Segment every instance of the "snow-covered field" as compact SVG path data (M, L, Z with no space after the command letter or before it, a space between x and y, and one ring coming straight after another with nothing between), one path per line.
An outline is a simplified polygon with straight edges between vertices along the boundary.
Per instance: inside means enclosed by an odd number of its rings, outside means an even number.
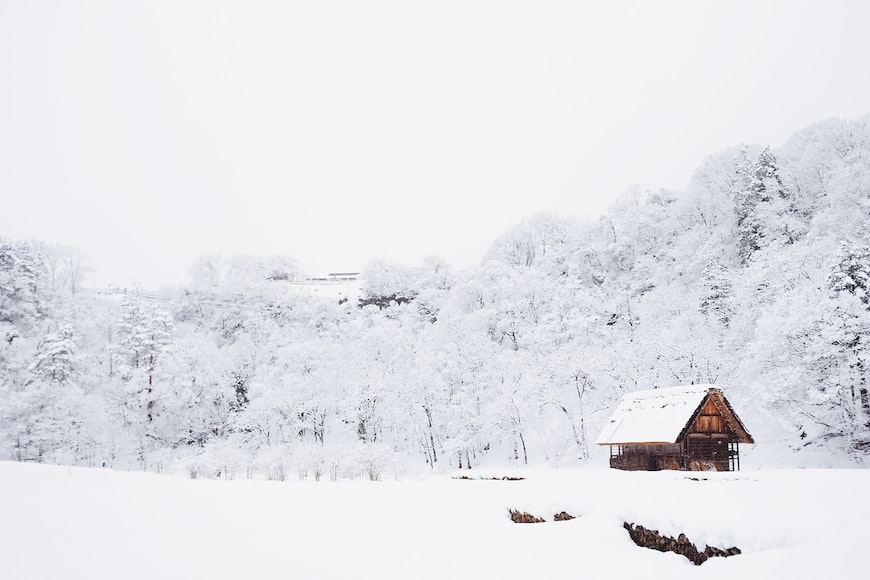
M635 574L648 578L857 578L866 573L865 522L870 521L870 470L763 470L734 473L630 473L596 469L513 472L528 478L522 481L463 481L444 476L377 482L294 482L189 480L176 476L0 462L0 490L4 507L0 521L0 578L15 580L43 578L119 579L358 578L623 578ZM695 544L742 548L742 555L712 559L698 568L679 555L635 547L622 525L627 520L672 536L684 531ZM512 507L549 519L562 510L579 517L573 521L514 525L507 514Z

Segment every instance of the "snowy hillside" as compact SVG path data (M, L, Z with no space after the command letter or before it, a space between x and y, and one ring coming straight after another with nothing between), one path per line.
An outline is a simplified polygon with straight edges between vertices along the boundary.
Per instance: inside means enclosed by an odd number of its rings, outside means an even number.
M443 476L419 480L317 484L303 482L205 481L150 474L1 462L0 479L7 500L0 532L0 577L21 580L44 578L85 579L225 579L271 577L348 578L464 578L629 577L717 579L776 577L802 578L858 578L865 565L862 523L870 517L868 502L856 501L870 485L870 472L863 470L791 470L747 471L737 474L704 474L697 480L675 472L644 473L597 470L521 471L524 481L462 481ZM622 523L636 523L674 537L684 532L694 544L741 548L741 555L711 559L697 568L682 556L638 547L630 539ZM549 520L539 524L513 524L507 510L521 509ZM577 519L555 522L552 515L565 510Z
M305 278L291 257L204 257L193 265L190 285L158 294L118 298L79 291L86 270L79 252L46 244L0 240L0 459L157 470L180 467L197 476L340 479L503 465L574 466L595 455L594 440L625 393L675 385L712 384L723 391L759 445L746 455L752 465L835 466L866 464L870 447L870 403L867 348L870 336L870 119L824 121L801 131L781 148L741 147L709 157L684 191L630 191L598 221L582 222L552 215L535 216L496 239L482 264L459 272L436 258L416 267L373 262L346 293L310 292L295 282Z

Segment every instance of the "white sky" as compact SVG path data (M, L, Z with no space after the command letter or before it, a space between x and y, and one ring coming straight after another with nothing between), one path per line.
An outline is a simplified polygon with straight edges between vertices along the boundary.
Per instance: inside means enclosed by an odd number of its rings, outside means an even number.
M870 2L536 2L284 1L150 0L146 2L0 0L0 236L41 239L76 246L89 253L93 285L139 283L147 287L185 281L192 259L205 252L294 255L310 273L361 268L373 256L410 263L435 254L460 267L478 261L492 241L512 225L544 209L564 215L596 215L630 185L682 188L704 156L743 142L779 145L794 131L829 116L856 117L870 113Z

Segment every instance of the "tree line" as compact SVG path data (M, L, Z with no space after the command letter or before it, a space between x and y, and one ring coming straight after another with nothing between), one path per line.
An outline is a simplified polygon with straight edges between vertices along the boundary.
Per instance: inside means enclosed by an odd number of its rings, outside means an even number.
M469 468L488 462L571 464L588 459L598 431L621 395L634 390L685 383L714 383L724 389L757 439L784 453L815 449L862 463L870 450L870 406L866 362L870 320L870 119L823 121L796 134L782 148L740 147L708 157L684 191L630 190L599 220L577 220L549 214L536 215L497 238L479 265L458 271L436 258L415 266L377 262L368 265L357 291L341 295L312 292L292 257L203 257L192 266L190 284L154 295L124 297L81 291L87 268L80 252L42 243L0 239L0 457L7 459L151 469L182 465L192 476L343 477L377 477L414 466L438 470Z

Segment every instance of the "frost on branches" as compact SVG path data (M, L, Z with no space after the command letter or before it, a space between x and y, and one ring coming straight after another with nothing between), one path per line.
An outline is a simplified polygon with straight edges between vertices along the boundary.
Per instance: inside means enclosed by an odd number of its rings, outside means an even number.
M333 295L309 291L292 257L204 256L193 265L190 287L156 296L104 296L81 287L84 264L76 251L0 239L0 444L4 459L160 469L173 463L197 477L376 478L405 469L464 470L489 462L560 464L586 460L611 407L627 392L671 385L712 383L726 390L757 438L785 460L812 451L847 462L865 462L870 454L870 398L867 385L870 318L870 119L825 121L801 131L780 149L746 147L713 155L701 165L685 192L631 190L598 221L580 222L548 214L535 216L502 234L479 266L457 272L437 258L413 267L381 262L369 264L355 292Z

